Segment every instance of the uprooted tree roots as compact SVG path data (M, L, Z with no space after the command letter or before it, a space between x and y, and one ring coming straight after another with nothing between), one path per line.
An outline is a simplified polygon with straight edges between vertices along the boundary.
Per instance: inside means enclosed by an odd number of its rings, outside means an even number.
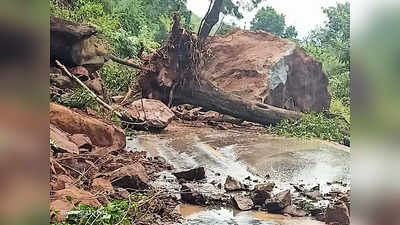
M300 113L279 108L269 105L248 101L234 95L226 93L213 85L211 82L201 76L201 70L206 64L207 52L205 42L200 41L197 36L190 31L183 29L180 23L180 16L176 13L173 17L173 24L169 41L166 45L150 55L147 67L152 71L143 71L139 83L142 89L142 96L146 98L158 99L168 105L175 104L191 104L249 121L264 124L274 124L283 119L296 119L300 117Z

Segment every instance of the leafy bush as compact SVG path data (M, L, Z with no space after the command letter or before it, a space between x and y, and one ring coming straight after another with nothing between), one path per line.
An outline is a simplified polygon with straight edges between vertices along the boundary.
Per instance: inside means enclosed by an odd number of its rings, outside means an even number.
M275 126L269 128L274 134L293 137L318 138L336 142L344 144L349 128L350 127L338 118L326 118L323 113L312 113L303 115L300 119L295 121L287 120L283 120Z
M78 88L73 91L66 96L64 96L59 99L58 98L58 103L62 104L69 107L74 108L84 109L90 108L96 111L100 111L100 106L96 100L95 97L90 94L89 91L83 88Z
M127 91L132 82L136 79L137 73L136 71L128 67L113 62L109 62L105 64L104 65L101 70L101 76L105 86L109 91L111 95L118 95Z
M147 199L147 195L137 194L139 195L131 195L128 200L115 200L107 204L106 206L94 207L85 204L81 204L73 209L73 210L67 213L68 214L67 218L65 222L57 223L52 225L67 225L90 224L94 224L111 225L115 224L130 225L136 216L139 211L139 207L142 202Z

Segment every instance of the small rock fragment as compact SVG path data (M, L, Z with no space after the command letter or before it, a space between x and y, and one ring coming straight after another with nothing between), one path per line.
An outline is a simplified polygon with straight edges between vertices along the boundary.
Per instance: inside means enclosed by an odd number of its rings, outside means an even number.
M286 207L290 205L291 205L292 202L290 190L286 190L286 191L281 192L276 195L272 198L265 201L266 207L268 211L268 212L275 213L279 213Z
M328 206L326 214L326 218L325 222L328 224L336 223L338 224L345 225L349 225L350 223L350 218L349 211L345 203L339 203L332 205Z
M226 179L225 184L224 186L226 191L237 191L242 190L244 189L244 185L232 177L228 175Z
M253 205L253 201L249 198L241 195L235 195L233 198L235 205L239 210L246 211L252 209Z
M179 172L176 172L172 174L179 179L183 179L191 181L197 180L201 180L205 178L205 171L204 167L199 167Z
M301 209L297 209L295 206L291 205L290 205L286 207L282 210L283 214L287 214L291 216L298 217L303 217L307 215L307 212Z

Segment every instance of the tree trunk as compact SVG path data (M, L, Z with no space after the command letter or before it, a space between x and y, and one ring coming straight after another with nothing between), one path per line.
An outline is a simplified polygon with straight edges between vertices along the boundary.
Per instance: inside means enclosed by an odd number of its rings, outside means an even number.
M217 88L209 81L203 78L200 72L202 67L205 66L206 58L203 54L204 50L204 46L201 41L191 32L184 29L180 26L179 15L175 14L173 18L174 23L171 32L169 42L150 57L149 65L145 67L153 69L150 71L143 71L139 81L142 91L143 98L150 98L160 100L167 104L171 103L176 104L183 104L187 103L232 116L248 121L263 124L274 124L283 119L296 119L300 117L300 113L279 108L272 106L244 100L237 96L225 92Z
M174 104L189 104L201 107L248 121L266 125L271 124L275 124L284 119L297 119L300 117L301 113L280 108L269 105L248 101L237 96L222 91L216 87L209 81L205 80L202 80L198 83L186 84L177 88L175 92L174 99Z
M215 1L212 8L208 14L206 15L204 23L202 25L199 35L200 41L203 43L209 35L214 25L218 23L219 19L219 14L220 14L223 2L223 0L215 0Z

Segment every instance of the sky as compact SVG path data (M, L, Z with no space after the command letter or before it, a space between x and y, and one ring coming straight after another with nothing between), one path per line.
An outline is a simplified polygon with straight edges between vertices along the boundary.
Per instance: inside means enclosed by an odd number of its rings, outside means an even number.
M327 19L322 11L322 7L327 7L336 5L336 2L344 3L347 0L265 0L260 4L259 9L263 6L270 6L274 8L278 13L283 13L286 17L285 16L287 26L291 25L295 26L298 32L298 38L302 38L307 36L308 32L317 27L318 26L322 26ZM209 4L209 0L187 0L187 7L198 16L203 17L207 11ZM250 23L257 11L257 9L255 9L251 12L244 13L244 17L239 23L235 22L242 28L246 25L246 29L249 29ZM223 21L226 22L230 22L233 18L228 18Z

